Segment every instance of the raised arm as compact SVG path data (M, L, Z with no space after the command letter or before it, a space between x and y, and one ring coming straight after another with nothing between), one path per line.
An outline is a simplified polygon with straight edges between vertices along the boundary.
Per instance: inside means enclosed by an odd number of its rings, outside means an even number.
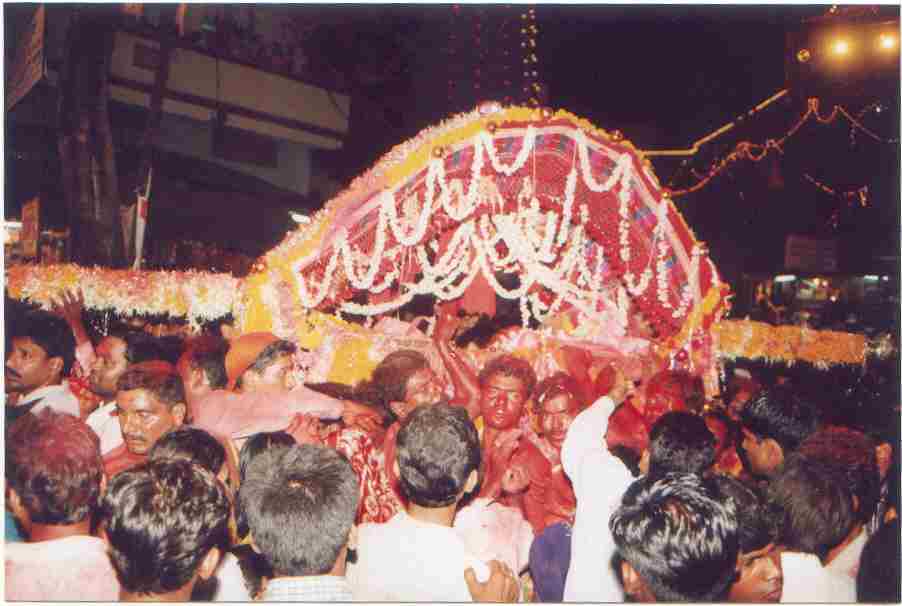
M480 395L478 379L474 371L456 350L451 343L460 324L460 320L445 305L438 307L435 329L433 333L433 340L445 367L452 381L455 395L451 404L464 406L471 419L475 420L481 413L479 401Z
M59 299L51 299L52 312L61 317L66 321L72 331L76 344L75 357L84 372L90 372L96 358L93 346L84 324L82 314L84 307L84 298L82 290L63 292Z

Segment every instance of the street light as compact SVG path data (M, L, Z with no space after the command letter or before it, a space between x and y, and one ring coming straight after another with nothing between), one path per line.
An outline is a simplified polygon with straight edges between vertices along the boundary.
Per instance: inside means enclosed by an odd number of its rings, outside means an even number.
M850 48L849 42L843 38L835 40L831 46L831 49L834 55L841 57L848 55Z
M896 37L890 34L881 34L879 37L879 49L886 51L890 51L896 48L897 42Z

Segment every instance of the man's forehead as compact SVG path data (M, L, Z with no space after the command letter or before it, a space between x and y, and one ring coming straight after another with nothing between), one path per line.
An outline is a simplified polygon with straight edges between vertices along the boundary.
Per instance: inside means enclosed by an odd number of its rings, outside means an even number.
M545 398L541 405L542 411L558 413L575 411L578 407L578 399L568 392L560 392L552 396Z
M141 388L117 392L116 401L121 409L123 404L131 408L138 409L146 409L157 408L165 405L154 393L149 390Z
M36 350L46 355L46 351L29 336L21 336L17 337L13 337L12 342L13 348Z
M486 388L503 391L519 392L525 390L524 382L518 377L500 373L495 373L486 380Z

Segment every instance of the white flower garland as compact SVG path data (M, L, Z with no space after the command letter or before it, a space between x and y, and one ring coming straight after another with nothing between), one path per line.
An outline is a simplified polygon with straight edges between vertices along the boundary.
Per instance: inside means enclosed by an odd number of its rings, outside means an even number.
M428 162L423 195L410 194L405 201L405 217L399 217L397 190L382 193L373 249L365 253L353 247L344 232L337 237L322 280L318 285L297 276L296 287L303 306L310 308L320 304L329 291L339 258L353 288L378 293L395 284L402 273L394 268L377 285L373 285L384 260L397 262L400 247L412 247L423 277L418 283L402 284L401 292L392 300L376 304L343 303L339 308L345 312L373 316L401 307L418 294L431 294L444 301L462 296L480 271L495 293L502 298L519 301L524 326L533 316L541 322L568 303L590 318L606 309L614 309L615 317L626 326L629 310L627 295L638 296L644 293L653 277L657 277L658 300L677 317L685 314L697 288L698 254L694 248L690 282L686 285L675 310L667 296L669 269L665 264L670 248L667 238L666 199L660 202L649 263L637 279L628 266L631 260L629 208L633 193L634 165L628 152L613 156L614 168L602 183L591 172L588 139L583 131L575 130L574 164L568 174L561 198L553 198L560 206L560 214L554 210L542 211L534 192L532 178L525 178L517 198L519 211L501 214L502 199L493 182L482 174L486 157L494 172L511 177L524 166L535 150L536 130L529 125L518 153L510 164L501 163L492 135L482 131L471 141L473 155L468 182L458 179L448 181L443 158L433 158ZM583 254L589 242L584 227L589 221L588 205L575 203L579 176L589 190L596 193L616 192L618 203L619 257L628 267L622 278L625 288L618 286L613 301L603 290L604 253L600 245L594 269L589 267ZM439 208L459 224L442 255L430 263L427 247L437 253L437 241L424 242L430 218ZM522 283L511 290L498 283L495 272L517 272ZM548 305L537 294L528 292L538 284L553 294ZM386 251L389 229L399 245ZM489 211L473 221L472 215L482 207ZM502 255L497 251L500 244L508 250Z

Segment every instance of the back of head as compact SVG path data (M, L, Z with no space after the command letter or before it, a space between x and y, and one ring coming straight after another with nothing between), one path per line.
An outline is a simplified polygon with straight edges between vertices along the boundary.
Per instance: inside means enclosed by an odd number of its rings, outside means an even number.
M744 428L764 439L772 439L778 443L786 456L793 451L800 443L817 429L818 424L817 413L814 407L795 396L789 387L777 386L760 392L746 403L742 410L742 423Z
M816 555L823 561L830 549L844 540L854 525L854 516L851 495L842 477L829 467L803 456L798 452L789 457L781 471L768 483L767 500L782 511L781 530L781 540L788 549Z
M249 467L254 460L270 450L290 448L296 445L294 438L283 430L273 432L264 432L256 433L246 440L239 451L238 474L240 479L239 484L244 482ZM246 515L239 499L235 501L235 517L238 536L242 538L248 536L249 528Z
M513 377L520 380L526 391L527 398L531 395L537 384L537 377L530 363L524 359L508 354L504 354L494 358L484 365L479 374L479 383L483 387L491 377L498 375Z
M229 541L228 525L230 505L225 489L212 473L195 464L181 460L150 461L116 475L110 481L101 503L101 520L108 539L110 559L123 589L131 593L147 595L159 595L169 593L184 587L195 575L200 565L212 548L226 549Z
M899 603L902 598L900 593L900 520L897 518L885 524L869 539L860 556L857 580L857 600L864 603L879 602Z
M24 414L10 428L7 444L6 475L8 484L17 494L34 523L53 525L70 525L84 521L93 512L99 497L103 469L98 437L86 424L73 416L45 409L36 414Z
M715 439L702 417L686 412L669 412L660 417L650 429L649 456L649 475L661 475L671 472L702 473L714 463L715 455Z
M228 342L221 337L207 336L202 336L191 339L187 342L182 356L192 368L202 370L212 389L225 389L228 382L225 364L225 357L229 347Z
M301 445L288 448L269 449L249 464L238 498L247 518L254 544L269 561L276 576L306 576L327 574L332 570L342 550L347 544L357 511L359 489L356 477L348 461L336 450L317 445Z
M856 517L860 522L867 522L874 515L880 496L880 480L876 455L876 444L864 433L844 427L832 426L817 431L803 441L797 451L810 459L831 467L842 476L852 495L857 498L858 506Z
M755 489L731 476L723 474L713 474L709 477L717 486L726 499L732 500L735 506L739 528L740 551L747 554L762 549L768 545L777 542L779 538L779 520L773 509L769 507L763 496Z
M71 329L64 320L47 312L38 310L29 312L12 325L7 324L10 339L21 338L29 338L45 352L48 359L58 357L63 361L61 372L63 376L68 375L75 358L76 343Z
M241 447L239 454L239 470L241 479L243 482L248 465L260 455L273 448L289 447L293 446L297 443L292 436L283 431L276 431L274 432L262 432L252 435Z
M472 472L479 469L481 458L479 438L475 427L463 408L440 404L416 407L403 421L397 436L397 458L401 486L410 501L424 507L440 507L452 504L463 494L468 479Z
M643 477L633 483L624 494L620 507L612 515L609 525L620 555L638 574L658 601L709 601L722 599L734 579L739 548L739 533L735 504L723 495L715 482L695 474L672 473L657 478Z
M157 338L141 331L122 328L122 329L111 331L108 336L121 339L125 344L125 350L124 355L129 365L136 364L152 360L165 360L165 349Z
M219 474L226 459L226 451L222 444L208 432L194 427L180 427L169 432L158 439L148 454L152 460L163 459L185 460L194 463L215 474Z
M686 411L686 404L682 379L680 374L675 371L664 370L658 372L649 378L643 389L645 401L643 415L648 423L653 423L665 413L673 411Z

